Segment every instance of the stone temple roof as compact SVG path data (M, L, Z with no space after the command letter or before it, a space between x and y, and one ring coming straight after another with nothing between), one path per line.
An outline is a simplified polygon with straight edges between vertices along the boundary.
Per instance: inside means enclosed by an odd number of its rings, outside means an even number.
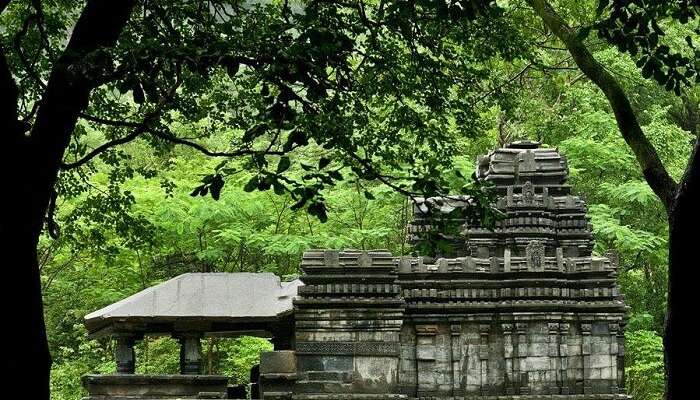
M507 186L521 185L528 181L539 189L547 187L549 193L555 195L559 194L564 195L569 193L570 187L566 183L569 172L566 157L558 152L556 148L541 147L540 142L530 141L515 141L505 147L495 149L487 155L478 157L476 173L477 178L494 184L500 194L504 194Z
M497 257L525 257L529 249L542 247L546 257L555 257L558 252L567 257L588 257L592 255L593 237L585 200L571 192L571 187L567 183L569 171L566 157L555 148L545 147L534 141L517 141L478 157L475 176L481 181L490 183L497 200L491 205L502 213L492 226L482 226L480 221L469 219L468 208L475 202L468 196L458 196L421 199L414 205L414 219L409 226L409 241L415 245L428 248L438 257L460 257L469 256L482 258Z
M241 328L254 326L256 322L263 323L275 322L293 311L292 299L296 296L298 287L302 285L301 281L281 282L280 278L272 273L187 273L146 289L122 300L85 316L85 325L91 335L106 329L111 332L122 331L160 332L198 329L204 331L235 329L241 324Z

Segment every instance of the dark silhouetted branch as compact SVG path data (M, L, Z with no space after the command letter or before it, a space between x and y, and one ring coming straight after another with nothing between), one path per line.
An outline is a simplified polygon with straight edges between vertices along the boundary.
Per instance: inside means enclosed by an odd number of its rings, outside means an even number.
M642 169L644 177L654 192L660 199L668 212L670 212L677 187L676 183L666 170L655 149L644 133L638 121L626 94L613 75L597 62L576 31L567 24L545 0L527 0L530 5L547 26L564 44L581 70L606 96L613 110L618 127L623 137L633 152Z
M162 132L154 129L149 129L148 132L154 136L171 143L182 145L193 148L206 155L212 157L235 157L249 155L283 155L288 152L283 151L261 150L247 149L243 149L232 151L213 151L198 143L183 139L169 133Z

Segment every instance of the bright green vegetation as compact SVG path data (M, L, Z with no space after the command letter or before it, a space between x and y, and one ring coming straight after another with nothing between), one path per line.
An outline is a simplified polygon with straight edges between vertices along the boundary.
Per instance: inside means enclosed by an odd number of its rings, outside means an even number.
M166 279L188 271L271 271L288 278L298 273L297 267L303 250L316 247L388 248L397 255L410 252L404 229L411 212L409 200L382 185L364 182L345 182L325 193L329 210L326 224L302 210L290 211L291 199L267 191L245 192L244 188L250 177L245 171L228 180L219 200L189 194L194 186L219 162L185 148L157 157L136 144L124 148L134 165L158 170L150 180L139 176L125 181L121 188L132 201L115 211L108 202L110 166L100 164L90 180L91 190L61 204L59 222L65 229L58 242L44 238L42 267L47 320L54 359L52 386L54 399L78 399L80 395L79 376L87 372L110 372L114 369L109 342L87 340L81 321L82 315ZM512 96L512 110L490 107L483 110L484 134L477 142L466 138L463 155L454 161L460 170L467 174L473 167L473 160L505 138L530 137L558 147L568 156L574 189L588 199L599 254L612 247L619 252L621 261L620 282L631 309L627 340L627 372L629 391L638 399L660 399L663 391L663 362L661 336L665 307L667 230L663 208L641 177L632 155L620 139L610 112L596 90L583 80L572 83L566 75L553 76L534 71ZM632 62L618 59L616 68L630 76L630 89L644 110L644 123L674 174L679 174L688 152L688 134L682 132L674 116L682 102L638 78ZM239 382L247 382L249 369L266 342L250 338L223 341L204 340L207 372L230 374ZM139 372L160 373L177 371L177 347L171 339L150 339L138 347ZM450 174L454 188L461 184L455 173Z
M139 2L127 22L114 29L115 40L95 50L81 48L65 60L65 88L85 90L45 99L43 85L55 67L50 55L61 53L84 3L66 0L44 5L45 33L32 23L34 8L15 2L0 14L0 50L5 53L22 101L17 108L26 126L13 127L21 137L43 138L65 135L65 144L48 170L59 174L55 185L51 173L14 181L31 182L45 199L55 186L56 200L33 211L37 221L49 216L38 250L48 337L53 360L51 387L53 400L81 398L80 375L113 371L110 342L89 340L82 325L83 315L155 284L189 271L272 271L284 277L295 277L302 252L310 248L386 248L398 255L412 252L404 237L412 206L405 194L435 194L448 187L452 192L482 193L468 182L476 156L508 141L529 138L560 148L570 161L571 184L589 203L598 254L613 248L620 254L620 283L631 308L627 337L627 388L636 400L660 400L664 389L662 340L668 275L668 229L666 209L642 174L638 161L621 135L610 104L533 9L543 1L464 1L489 6L477 14L470 8L432 9L432 1L400 2L366 1L367 14L381 23L367 25L365 8L322 6L313 12L289 16L311 1L261 2L259 7L240 8L229 18L203 18L198 2ZM617 39L608 41L588 30L576 37L623 88L638 122L672 178L679 181L700 128L700 93L697 78L698 31L682 22L683 16L661 18L664 35L598 27L594 31L611 33ZM228 374L241 384L267 342L250 338L204 341L206 372ZM178 349L169 338L151 338L138 346L139 373L176 372ZM611 15L610 1L551 1L569 25L578 29ZM46 121L60 120L56 99L73 106L74 119L61 133L53 124L36 124L32 105L46 106ZM27 54L37 55L36 71L27 71L22 52L13 51L16 36ZM672 68L658 60L669 62L678 47L689 65ZM92 150L115 139L126 142L92 157ZM207 158L201 149L228 155ZM80 106L80 96L90 97L87 105ZM33 167L47 157L28 161Z

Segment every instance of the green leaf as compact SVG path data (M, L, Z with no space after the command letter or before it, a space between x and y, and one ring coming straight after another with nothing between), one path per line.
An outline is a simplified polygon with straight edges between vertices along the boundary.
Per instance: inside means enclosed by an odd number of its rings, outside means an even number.
M260 181L260 177L257 175L251 178L246 184L243 188L245 192L253 192L258 186Z
M288 156L282 156L279 161L278 165L277 166L277 173L279 174L284 172L288 170L291 164L290 160Z
M321 157L319 161L319 166L318 168L319 170L324 168L330 164L331 160L327 158L323 157Z
M290 151L294 146L295 144L304 145L308 145L308 140L306 134L299 129L295 129L289 133L289 135L282 149L286 152Z
M190 196L195 197L199 195L202 191L204 187L204 185L202 185L195 187L195 188L190 194Z
M344 179L343 178L343 177L339 170L333 170L328 172L328 175L332 178L339 181Z
M211 184L210 185L210 191L211 195L214 200L219 200L221 190L224 185L224 181L220 174L216 174L218 175L215 175L213 180Z
M205 175L202 179L202 181L204 184L208 184L212 182L214 182L213 181L215 177L213 174L207 174L209 175Z
M270 179L270 176L268 176L264 178L259 180L258 185L258 190L263 191L267 190L271 187L272 183Z
M307 209L309 214L316 216L320 222L324 223L328 221L326 208L324 203L318 201L314 201L309 205Z
M279 195L283 195L285 192L284 186L283 185L279 183L279 181L275 179L272 184L273 184L273 187L275 194Z
M301 208L306 204L307 200L307 198L305 197L303 197L296 202L296 203L289 207L293 211L297 210Z
M242 138L242 142L250 142L256 138L264 134L270 127L265 123L261 123L247 130L244 134Z
M311 171L315 168L312 166L304 163L300 163L301 166L304 171Z

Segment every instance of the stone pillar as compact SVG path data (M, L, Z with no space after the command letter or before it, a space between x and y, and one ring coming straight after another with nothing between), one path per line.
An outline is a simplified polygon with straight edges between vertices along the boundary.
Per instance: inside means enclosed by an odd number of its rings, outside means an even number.
M452 367L452 396L459 396L458 392L461 386L461 338L462 326L458 323L454 323L450 325L451 342L451 358L450 356Z
M184 375L194 375L201 374L202 361L201 350L201 345L200 341L202 334L198 332L194 332L190 333L181 333L177 335L180 343L180 373Z
M582 338L582 343L581 354L583 370L583 385L582 394L590 394L592 390L590 383L591 365L591 323L581 323L580 327Z
M418 397L426 397L438 391L438 380L439 370L436 366L438 348L437 341L437 337L439 333L439 329L437 324L422 324L416 326L416 349L417 371L417 383L418 381L417 391Z
M516 394L515 386L517 378L514 371L514 362L513 327L513 323L505 323L501 325L504 337L504 353L505 363L504 386L505 394L510 395Z
M504 263L503 272L511 272L511 249L509 248L505 248L504 251Z
M489 352L489 333L491 326L488 324L480 324L479 326L480 340L479 357L481 368L480 366L481 374L481 385L482 395L490 395L492 391L489 382L488 370Z
M563 254L563 248L558 246L555 250L556 259L557 265L557 270L560 272L566 272L566 268L564 259Z
M610 364L611 368L610 375L610 385L611 393L619 393L618 382L618 360L618 332L620 328L619 323L609 323L610 345Z
M569 323L560 323L559 328L559 336L560 334L559 343L560 369L561 391L561 395L568 395L574 393L573 389L570 384L570 380L568 375L568 357L569 353L568 346Z
M548 390L549 394L554 395L560 394L562 384L561 373L561 362L559 350L560 346L559 323L555 322L547 323L548 331L548 356L550 364L547 379L549 386Z
M625 382L625 370L624 366L625 358L625 346L624 327L623 325L619 331L618 329L617 336L617 355L617 375L619 392L624 394Z
M134 374L135 370L135 351L134 353L135 336L130 334L115 334L114 338L116 342L114 350L114 355L116 362L116 372L119 374Z
M522 322L516 323L516 327L518 338L514 363L514 372L517 380L518 394L525 395L529 394L530 392L528 376L528 368L526 361L528 352L527 333L527 323Z

